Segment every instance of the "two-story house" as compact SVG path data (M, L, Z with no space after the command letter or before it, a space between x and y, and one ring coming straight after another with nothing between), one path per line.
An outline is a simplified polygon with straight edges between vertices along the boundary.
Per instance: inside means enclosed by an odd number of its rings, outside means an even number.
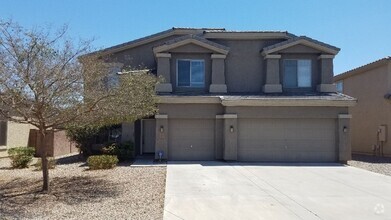
M337 93L333 81L333 58L339 52L338 48L304 36L296 36L287 32L257 31L229 31L222 29L173 28L162 32L99 51L104 55L108 55L119 65L141 66L164 78L165 82L155 86L159 99L158 105L159 113L152 118L139 121L134 124L123 123L122 136L124 140L135 137L137 154L154 153L156 158L172 160L212 160L247 161L319 162L348 161L351 155L350 140L350 131L348 107L352 106L357 102L353 98Z

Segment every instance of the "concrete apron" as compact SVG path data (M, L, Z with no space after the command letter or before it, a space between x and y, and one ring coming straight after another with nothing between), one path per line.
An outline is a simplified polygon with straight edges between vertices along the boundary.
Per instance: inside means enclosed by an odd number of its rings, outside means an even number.
M273 164L206 162L168 162L167 172L164 219L391 219L391 177L359 169L338 164Z

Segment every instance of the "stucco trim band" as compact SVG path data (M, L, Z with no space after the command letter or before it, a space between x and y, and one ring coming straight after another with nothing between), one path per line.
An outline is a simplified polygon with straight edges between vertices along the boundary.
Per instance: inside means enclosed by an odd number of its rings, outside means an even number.
M155 57L156 56L158 59L159 57L166 58L171 58L171 54L169 53L156 53Z
M336 89L336 85L334 84L320 84L318 85L317 86L317 90L318 92L333 93L337 91Z
M156 84L155 89L156 92L166 92L171 93L172 91L172 84L170 83L158 83L160 84Z
M319 56L318 55L318 59L332 59L336 56L334 55L329 55L323 54Z
M280 59L281 57L281 55L280 55L269 54L265 55L264 59Z
M222 54L212 54L211 57L211 59L225 59L226 57L226 55Z
M159 114L155 115L155 118L158 119L167 119L168 117L168 115L160 115Z
M223 100L222 103L223 106L300 106L304 107L313 106L319 106L342 107L350 107L355 105L357 101L352 101L340 100L342 101L334 100L316 100L294 99L266 99L262 100L252 99L243 99L241 100Z
M339 113L338 118L345 119L351 119L352 117L352 115L350 114L340 114Z
M216 115L216 119L236 119L237 118L237 114L226 114L222 115Z
M227 93L227 86L224 84L211 84L210 87L209 91L211 92L209 93Z
M220 98L218 97L206 97L200 96L202 97L196 96L162 96L158 97L158 103L165 104L220 104L221 102Z

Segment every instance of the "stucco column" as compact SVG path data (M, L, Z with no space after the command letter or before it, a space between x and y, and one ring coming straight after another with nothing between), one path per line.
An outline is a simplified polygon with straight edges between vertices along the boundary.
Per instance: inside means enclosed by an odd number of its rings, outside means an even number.
M163 77L164 81L163 83L157 84L155 88L156 92L166 92L171 93L172 91L172 86L170 78L170 62L171 54L169 53L156 53L155 55L157 59L157 76L159 77Z
M209 91L211 93L227 93L227 88L225 80L225 61L226 55L220 54L213 54L211 55L212 63L212 82L210 86Z
M349 160L351 159L351 132L350 123L351 115L347 114L340 114L338 117L338 136L337 140L338 140L339 157L339 161L343 163L345 163Z
M333 70L333 61L334 55L320 55L318 58L320 66L320 83L317 87L317 91L320 92L336 92L336 87L334 83L333 85L333 75L334 77Z
M229 161L236 161L237 159L238 134L237 119L237 115L235 114L225 114L220 117L222 117L224 121L223 139L224 146L223 155L223 159Z
M155 151L155 159L159 159L160 158L159 154L161 151L162 155L162 159L168 159L168 131L168 116L166 115L155 115L156 123L156 130Z
M280 66L279 62L281 57L281 55L267 55L265 56L266 64L266 80L265 84L263 88L264 93L281 93L282 91L282 86L280 80L280 70L279 66Z

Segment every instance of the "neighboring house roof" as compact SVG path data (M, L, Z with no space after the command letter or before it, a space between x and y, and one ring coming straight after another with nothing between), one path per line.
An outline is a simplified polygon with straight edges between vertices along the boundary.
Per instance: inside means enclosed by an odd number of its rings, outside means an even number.
M336 47L316 40L305 36L298 36L300 37L295 37L290 39L270 46L263 48L262 53L266 55L267 54L269 54L274 53L287 48L300 44L316 49L320 50L320 51L334 55L336 55L340 50L340 49Z
M159 46L158 46L153 49L154 53L158 53L162 52L178 47L188 44L192 43L199 46L212 50L212 51L224 54L228 54L229 48L225 46L216 43L208 40L206 39L193 34L189 34L191 35L187 35L176 38L168 41Z
M335 82L338 81L348 78L354 75L362 73L367 71L384 65L391 61L391 56L386 56L388 57L385 57L370 63L353 69L340 74L335 76L334 79Z

